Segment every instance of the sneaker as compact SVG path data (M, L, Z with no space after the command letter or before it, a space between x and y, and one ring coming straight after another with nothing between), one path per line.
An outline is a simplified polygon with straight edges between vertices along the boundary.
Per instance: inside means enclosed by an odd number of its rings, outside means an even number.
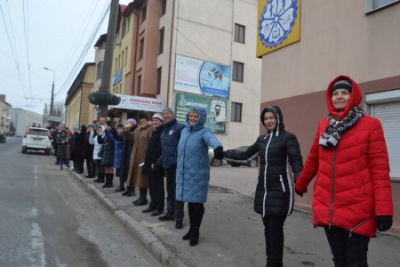
M176 220L175 224L175 228L178 229L182 229L183 227L183 221L181 220Z
M172 221L176 220L174 218L174 216L167 214L164 215L157 218L161 221Z

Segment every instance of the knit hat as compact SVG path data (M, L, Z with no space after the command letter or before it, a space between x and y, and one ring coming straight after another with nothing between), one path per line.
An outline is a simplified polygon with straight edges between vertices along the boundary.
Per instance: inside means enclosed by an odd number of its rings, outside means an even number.
M143 119L147 119L145 120L150 121L150 116L148 112L146 111L141 110L140 112L139 110L138 116L138 120Z
M163 109L162 113L170 113L174 115L174 111L169 107L167 107Z
M95 128L94 125L90 124L87 126L87 129L92 128L94 129Z
M113 121L111 120L107 121L106 123L110 128L114 129L115 127L115 125Z
M81 129L79 129L83 132L86 132L87 128L86 125L81 125Z
M153 119L155 118L159 119L162 123L164 120L162 114L159 113L155 113L152 117Z
M73 128L73 130L79 130L79 126L78 125L74 125Z
M132 125L132 126L136 126L137 125L137 121L133 118L129 118L127 121L127 123L133 124Z
M350 92L351 94L352 89L352 85L350 81L346 80L340 80L338 81L332 86L331 95L335 90L340 89L344 89Z

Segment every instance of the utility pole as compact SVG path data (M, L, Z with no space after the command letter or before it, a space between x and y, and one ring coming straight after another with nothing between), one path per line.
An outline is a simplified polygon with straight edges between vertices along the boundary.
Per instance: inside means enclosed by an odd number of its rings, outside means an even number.
M48 70L53 72L53 76L52 87L51 94L50 111L50 116L54 115L53 114L53 109L54 95L55 79L55 70L45 67L43 68L46 70Z
M111 76L113 56L114 45L115 41L115 36L117 23L119 6L119 0L111 0L110 14L109 19L107 34L104 57L101 84L99 90L100 92L104 92L109 93L109 91ZM99 104L98 109L98 114L97 112L98 118L103 117L107 118L108 108L108 104Z

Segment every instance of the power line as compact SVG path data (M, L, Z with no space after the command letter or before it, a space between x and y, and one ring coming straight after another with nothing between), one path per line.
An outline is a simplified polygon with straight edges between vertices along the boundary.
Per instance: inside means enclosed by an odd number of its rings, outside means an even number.
M22 1L23 18L24 24L24 28L25 44L27 57L28 67L28 74L29 84L30 94L32 97L32 87L31 80L32 82L31 75L31 70L29 46L29 39L27 21L28 12L25 12L25 7L24 0L20 0ZM26 9L28 8L27 6Z

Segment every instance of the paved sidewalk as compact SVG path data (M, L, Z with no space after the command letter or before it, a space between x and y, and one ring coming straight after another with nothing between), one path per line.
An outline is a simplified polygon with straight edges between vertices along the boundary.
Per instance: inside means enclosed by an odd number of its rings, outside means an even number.
M142 210L147 206L134 207L131 203L137 197L126 197L114 192L115 187L103 190L100 185L93 183L93 179L86 179L75 173L75 177L79 178L83 185L104 205L124 224L128 231L143 243L164 266L183 266L203 267L216 266L221 267L242 266L265 266L265 245L262 222L260 216L253 211L253 201L254 191L257 180L257 168L244 167L234 168L228 166L212 168L209 194L205 209L205 213L200 232L199 245L190 248L188 241L183 241L182 237L188 230L188 216L184 217L184 228L179 230L174 228L174 222L162 222L148 214L143 214ZM304 212L294 212L287 220L285 224L285 245L284 266L333 266L327 241L321 228L313 228L309 214ZM369 266L400 266L400 255L397 251L400 246L400 237L392 235L382 235L371 241L369 256ZM185 204L185 213L187 208Z

